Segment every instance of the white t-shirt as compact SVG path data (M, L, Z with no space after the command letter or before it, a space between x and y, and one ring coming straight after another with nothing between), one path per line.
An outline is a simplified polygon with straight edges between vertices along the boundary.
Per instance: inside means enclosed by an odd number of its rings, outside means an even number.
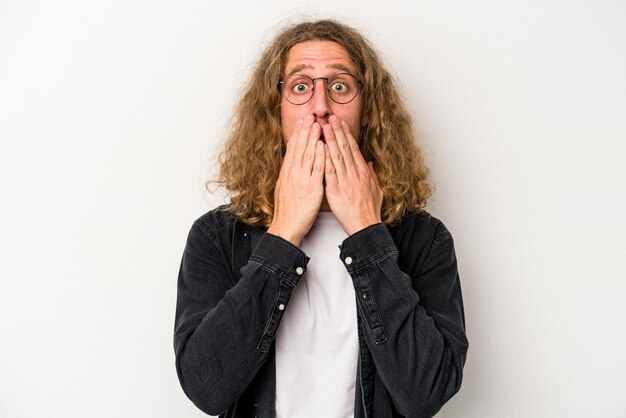
M347 236L332 212L320 212L313 226L301 243L300 247L310 259L305 273L294 290L284 313L276 337L276 418L303 418L314 417L353 418L354 412L356 373L358 353L357 314L354 288L351 278L339 257L339 246Z

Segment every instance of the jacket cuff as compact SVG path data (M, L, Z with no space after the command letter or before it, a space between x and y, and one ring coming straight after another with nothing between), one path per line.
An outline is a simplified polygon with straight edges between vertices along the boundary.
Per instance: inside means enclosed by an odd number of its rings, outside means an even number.
M251 260L259 262L267 266L276 271L279 275L283 276L287 275L289 279L294 280L294 286L305 271L310 258L299 248L283 238L266 232L259 240L251 255Z
M369 226L351 235L342 242L340 254L340 258L350 272L360 269L379 259L384 255L390 252L397 251L397 248L387 227L382 223L378 223Z

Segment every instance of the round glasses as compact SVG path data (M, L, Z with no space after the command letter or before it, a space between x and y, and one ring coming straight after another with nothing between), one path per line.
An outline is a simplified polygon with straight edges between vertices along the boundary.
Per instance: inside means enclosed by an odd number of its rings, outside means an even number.
M360 89L362 82L352 75L348 73L338 73L328 78L324 77L311 78L307 76L299 74L294 74L279 82L279 87L287 101L295 105L302 105L308 102L312 98L314 93L316 80L324 80L326 83L326 90L331 100L339 104L346 104L352 101L357 95Z

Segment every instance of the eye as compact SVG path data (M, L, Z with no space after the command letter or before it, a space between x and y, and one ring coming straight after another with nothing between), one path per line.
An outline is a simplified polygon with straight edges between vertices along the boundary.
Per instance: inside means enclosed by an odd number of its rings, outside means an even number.
M291 88L292 93L301 94L305 93L309 90L309 86L304 82L296 82Z
M334 82L331 86L331 88L334 92L339 93L344 93L348 91L348 85L342 82Z

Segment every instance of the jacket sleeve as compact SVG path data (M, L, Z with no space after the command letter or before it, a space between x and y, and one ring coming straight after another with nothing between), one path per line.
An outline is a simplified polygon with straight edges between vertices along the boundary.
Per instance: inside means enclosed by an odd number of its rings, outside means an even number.
M387 389L398 412L407 417L432 417L459 390L468 347L468 341L465 334L465 323L461 290L452 236L439 221L422 263L412 272L401 271L398 262L398 250L387 227L381 223L370 226L348 237L341 246L340 256L352 278L358 301L357 306L364 328L364 336L379 375Z
M219 246L214 230L199 219L193 225L189 233L183 254L178 279L174 342L178 377L185 394L203 411L211 415L219 415L241 396L267 357L269 347L276 334L280 320L294 288L304 273L309 259L298 247L275 235L265 233L252 253L247 264L239 272L232 272L229 264L230 248L225 250Z

